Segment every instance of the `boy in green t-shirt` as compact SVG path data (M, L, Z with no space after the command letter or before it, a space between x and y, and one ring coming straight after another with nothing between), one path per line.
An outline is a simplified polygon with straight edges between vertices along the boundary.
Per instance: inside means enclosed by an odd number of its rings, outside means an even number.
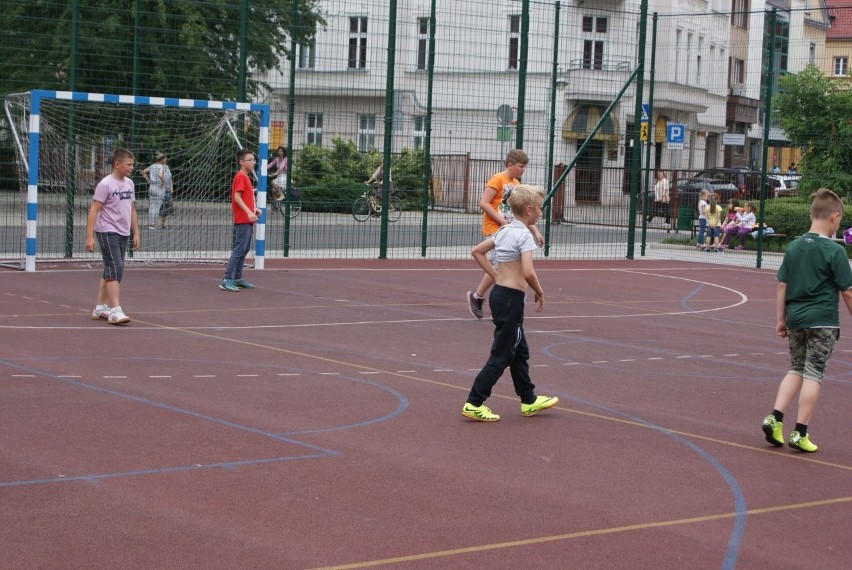
M789 447L806 452L815 452L819 448L808 438L808 425L820 392L821 384L826 365L839 336L838 292L852 315L852 271L844 248L828 237L836 235L843 215L843 204L840 198L829 189L821 188L814 194L810 213L811 225L809 232L792 242L785 252L782 264L776 276L779 282L776 299L776 331L779 336L788 338L791 366L779 386L772 414L765 417L762 428L768 442L776 446L783 446L783 413L798 393L797 422L787 441Z

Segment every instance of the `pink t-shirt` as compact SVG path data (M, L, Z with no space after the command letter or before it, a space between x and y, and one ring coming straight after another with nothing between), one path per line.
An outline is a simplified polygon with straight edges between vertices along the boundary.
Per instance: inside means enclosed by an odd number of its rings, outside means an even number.
M103 204L94 227L95 232L113 232L123 236L130 236L131 215L135 200L135 189L133 181L129 178L118 179L111 174L102 179L95 189L93 200Z

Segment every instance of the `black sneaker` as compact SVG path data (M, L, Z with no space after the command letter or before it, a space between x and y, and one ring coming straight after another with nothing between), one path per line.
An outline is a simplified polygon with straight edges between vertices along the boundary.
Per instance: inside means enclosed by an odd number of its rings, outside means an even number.
M483 319L483 314L482 307L484 299L478 299L474 296L474 292L468 290L467 294L467 298L469 303L469 309L471 314L475 317L479 319Z

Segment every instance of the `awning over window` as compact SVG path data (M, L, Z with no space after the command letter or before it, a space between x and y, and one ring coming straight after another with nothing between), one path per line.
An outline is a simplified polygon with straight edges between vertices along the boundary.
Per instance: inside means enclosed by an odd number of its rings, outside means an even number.
M586 140L600 119L602 111L599 107L592 105L580 105L567 117L562 127L562 139L571 139ZM595 140L606 141L618 141L620 137L620 129L616 119L611 112L594 137Z

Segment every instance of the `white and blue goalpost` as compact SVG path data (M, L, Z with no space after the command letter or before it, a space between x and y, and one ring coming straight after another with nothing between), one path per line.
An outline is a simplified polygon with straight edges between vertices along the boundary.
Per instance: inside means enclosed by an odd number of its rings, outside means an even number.
M266 177L269 136L270 110L267 104L158 97L152 97L61 91L34 90L29 92L29 112L26 137L26 150L22 140L16 140L19 157L24 163L27 180L26 205L26 236L24 264L25 271L35 271L37 250L37 225L39 218L39 200L41 139L44 126L42 119L42 107L47 103L57 101L90 104L125 106L141 109L161 108L160 109L225 111L256 114L258 130L256 155L258 159L257 177L258 205L261 212L257 225L254 265L256 269L264 269L266 230ZM226 121L233 143L234 154L244 146L235 129ZM13 126L12 131L18 137L7 103L6 114ZM137 149L129 148L137 157L137 166L141 168L140 159ZM106 129L103 133L104 138L113 134Z

